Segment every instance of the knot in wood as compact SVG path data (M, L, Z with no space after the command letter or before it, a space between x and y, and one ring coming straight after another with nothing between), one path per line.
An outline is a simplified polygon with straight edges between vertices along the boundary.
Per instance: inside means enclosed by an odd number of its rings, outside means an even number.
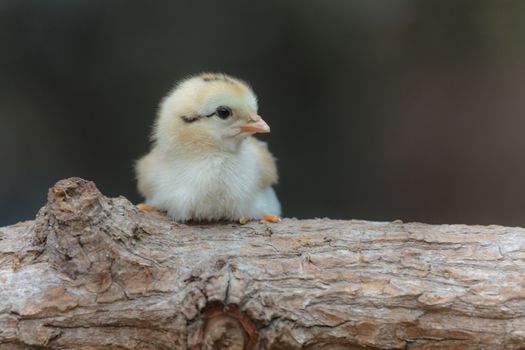
M256 329L251 320L235 305L231 305L215 304L205 309L203 316L203 321L200 327L193 337L192 342L193 343L192 350L245 350L254 349L258 340L258 334Z
M46 229L48 233L40 235L40 241L46 241L46 248L50 255L50 262L54 268L74 279L80 274L86 274L90 272L97 275L107 275L108 270L119 255L113 252L110 248L113 241L112 237L108 237L103 231L111 229L102 223L109 216L105 211L108 201L100 192L93 182L74 177L59 181L48 191L48 203L45 209L45 214L39 218L39 230Z
M243 350L246 342L246 334L241 325L238 321L230 317L222 315L214 318L209 322L206 331L205 329L202 350Z
M74 221L83 219L97 214L100 208L98 202L102 195L93 182L74 177L58 181L48 192L48 207L52 215L62 222Z

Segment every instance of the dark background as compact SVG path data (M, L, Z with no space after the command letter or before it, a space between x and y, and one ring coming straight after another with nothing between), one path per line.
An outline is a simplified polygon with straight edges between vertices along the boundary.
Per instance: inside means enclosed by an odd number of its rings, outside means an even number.
M272 128L272 133L263 137L279 160L281 180L277 189L286 216L418 221L434 223L525 224L525 1L303 1L52 1L0 0L0 226L31 218L45 202L47 189L63 177L78 176L95 181L103 193L112 196L123 195L138 203L132 166L134 161L148 150L148 135L160 99L178 79L203 71L223 71L251 82L259 97L260 111Z

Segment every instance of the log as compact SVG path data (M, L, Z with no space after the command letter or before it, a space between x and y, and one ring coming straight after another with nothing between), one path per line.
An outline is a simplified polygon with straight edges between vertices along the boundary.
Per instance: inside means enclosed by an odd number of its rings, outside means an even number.
M350 221L319 219L306 220L286 219L277 224L252 222L245 225L230 223L175 223L160 212L142 212L125 198L107 198L98 191L94 183L77 178L60 181L49 190L48 201L33 220L0 229L0 349L335 349L525 349L525 229L498 226L428 225L419 223Z

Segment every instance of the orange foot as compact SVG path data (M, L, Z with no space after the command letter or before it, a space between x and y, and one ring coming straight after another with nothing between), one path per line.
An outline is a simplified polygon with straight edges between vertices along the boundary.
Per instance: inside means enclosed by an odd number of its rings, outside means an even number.
M281 221L280 217L276 215L272 214L266 214L262 216L261 220L262 222L277 223Z
M155 208L154 207L149 205L145 203L140 203L136 205L137 208L145 212L150 212L155 210Z

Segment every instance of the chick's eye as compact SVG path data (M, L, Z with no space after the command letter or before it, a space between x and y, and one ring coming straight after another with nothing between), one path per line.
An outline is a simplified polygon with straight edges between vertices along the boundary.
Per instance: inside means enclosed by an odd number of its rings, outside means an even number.
M216 114L219 118L224 119L225 119L231 116L232 114L231 108L223 106L219 106L216 110Z

